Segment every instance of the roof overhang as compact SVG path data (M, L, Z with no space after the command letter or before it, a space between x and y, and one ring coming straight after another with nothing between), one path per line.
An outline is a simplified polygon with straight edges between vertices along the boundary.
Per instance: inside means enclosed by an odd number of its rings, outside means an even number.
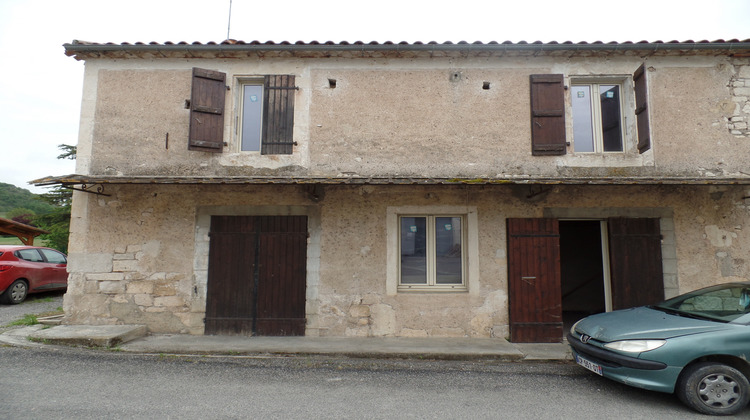
M597 54L632 54L642 56L675 54L680 55L724 55L744 57L750 56L750 39L735 40L648 42L582 42L578 43L568 42L517 42L474 42L416 43L340 42L270 42L228 40L218 43L183 42L175 43L98 43L75 40L71 43L64 44L65 54L80 60L103 58L117 59L138 58L217 58L280 57L315 58L336 57L366 58L375 57L433 57L553 55L574 56Z
M221 177L175 176L104 176L71 174L62 176L52 176L34 180L29 182L37 186L59 185L70 188L74 188L88 192L95 192L92 187L110 185L280 185L307 184L358 185L502 185L525 184L554 185L750 185L750 176L742 177L714 177L710 178L664 177L548 177L532 176L456 177L344 176L249 176Z

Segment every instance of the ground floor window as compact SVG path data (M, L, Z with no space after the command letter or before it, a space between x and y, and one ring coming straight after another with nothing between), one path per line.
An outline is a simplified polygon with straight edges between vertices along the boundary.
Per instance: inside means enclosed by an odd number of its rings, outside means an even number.
M465 277L464 246L465 241L463 232L464 218L460 215L399 215L399 253L400 257L399 266L399 289L405 289L434 288L463 286Z

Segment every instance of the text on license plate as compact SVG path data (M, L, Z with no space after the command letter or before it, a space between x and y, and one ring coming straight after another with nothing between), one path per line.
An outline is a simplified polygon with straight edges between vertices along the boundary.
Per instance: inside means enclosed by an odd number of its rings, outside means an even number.
M602 375L602 367L599 365L581 357L577 355L576 355L575 359L577 364L599 375Z

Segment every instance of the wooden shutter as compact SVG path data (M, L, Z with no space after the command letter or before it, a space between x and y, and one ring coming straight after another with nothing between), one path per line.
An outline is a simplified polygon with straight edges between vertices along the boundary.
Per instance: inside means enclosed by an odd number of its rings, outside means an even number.
M562 155L566 154L564 91L563 74L530 75L531 118L532 155Z
M635 113L637 121L638 141L638 146L639 153L643 153L651 148L648 105L647 85L647 81L645 69L645 64L642 64L635 72L633 76L635 91L636 108Z
M190 107L189 141L188 146L189 150L212 152L223 152L224 109L226 89L225 81L227 75L217 71L193 68L192 79L192 87Z
M269 75L264 77L264 120L261 147L261 154L293 154L293 147L294 104L295 98L295 75Z
M508 239L508 278L510 317L510 334L512 342L561 342L563 337L560 277L560 246L559 223L557 219L531 218L527 219L507 219Z
M613 309L620 309L657 303L664 299L664 290L661 245L660 223L658 218L610 218L608 222L611 281Z

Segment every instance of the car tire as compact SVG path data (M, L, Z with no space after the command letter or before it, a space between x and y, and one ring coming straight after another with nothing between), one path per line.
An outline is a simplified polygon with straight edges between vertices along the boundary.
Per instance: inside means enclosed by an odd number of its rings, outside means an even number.
M24 280L20 280L20 279L15 281L6 289L4 293L0 295L0 302L7 304L18 304L24 301L27 296L28 290L28 286Z
M711 415L730 415L735 414L744 409L748 404L750 391L750 384L745 376L738 370L725 364L713 362L701 362L686 368L677 384L677 390L678 396L683 403L701 413Z

